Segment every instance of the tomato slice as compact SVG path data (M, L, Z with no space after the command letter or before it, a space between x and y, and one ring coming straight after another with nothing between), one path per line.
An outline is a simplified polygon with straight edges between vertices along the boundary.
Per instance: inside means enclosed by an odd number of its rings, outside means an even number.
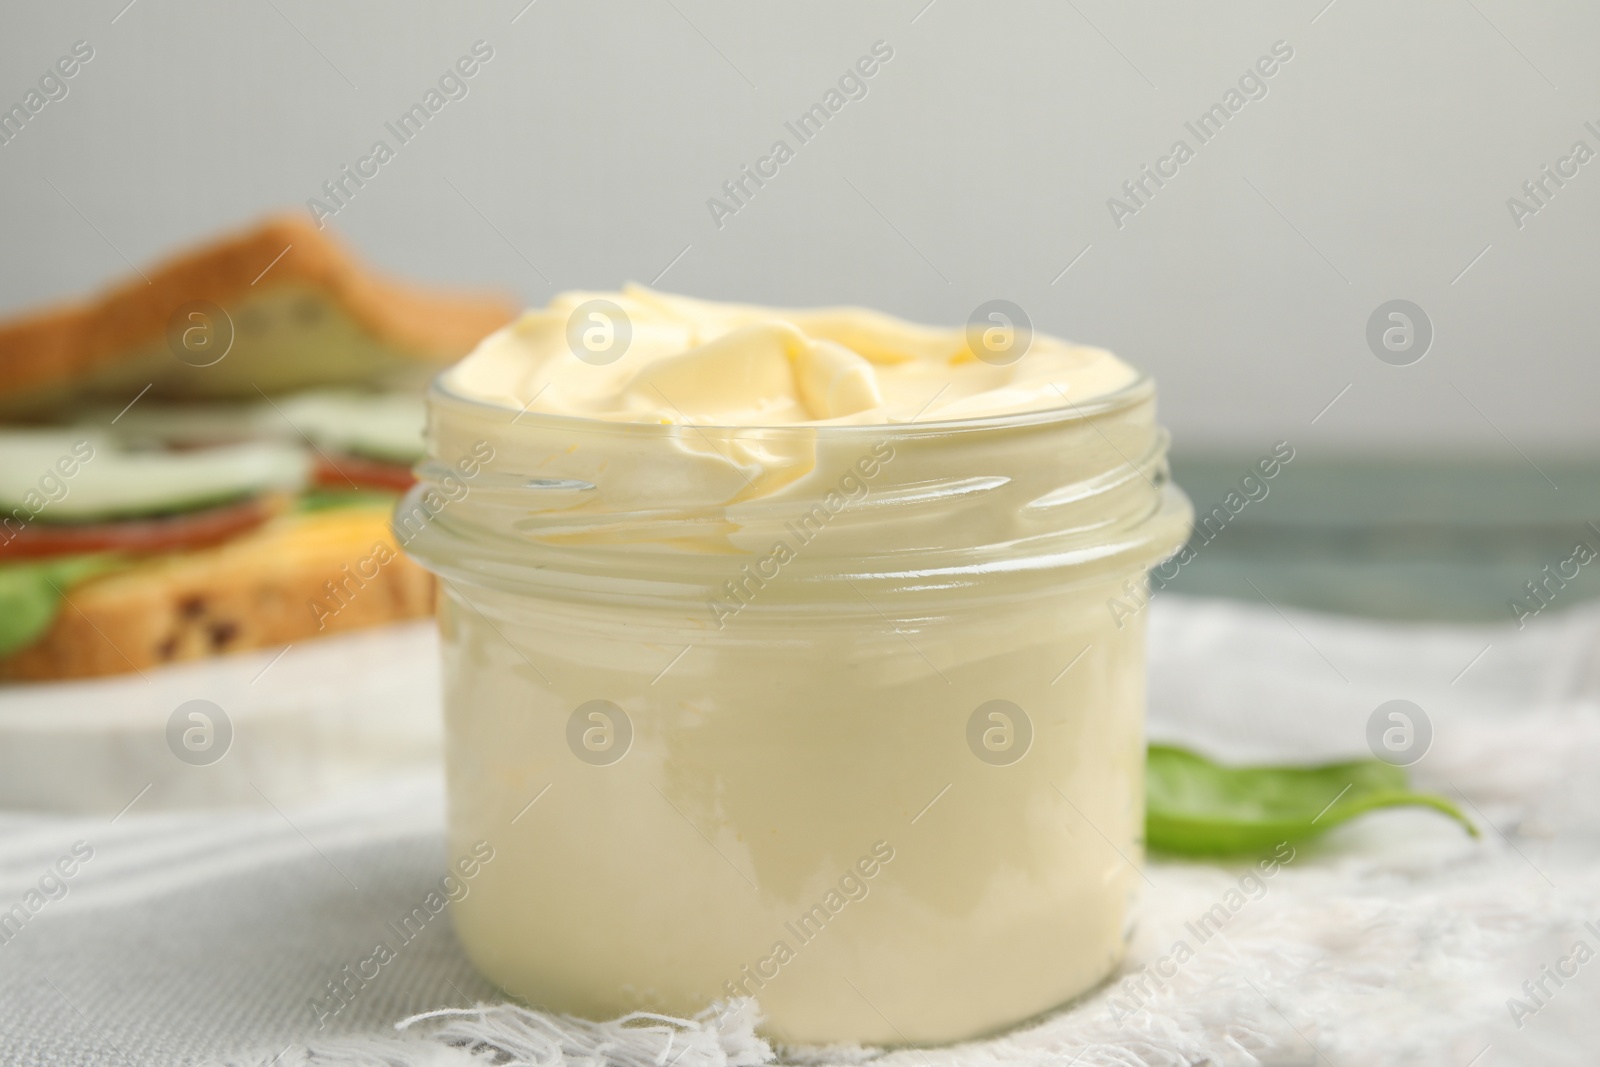
M0 523L0 562L103 551L145 554L208 546L231 538L260 525L282 508L282 501L263 497L172 515L88 523L56 524L34 521L16 531Z
M351 488L372 488L404 492L415 484L416 478L409 466L345 454L334 458L319 453L313 476L313 484L319 488Z

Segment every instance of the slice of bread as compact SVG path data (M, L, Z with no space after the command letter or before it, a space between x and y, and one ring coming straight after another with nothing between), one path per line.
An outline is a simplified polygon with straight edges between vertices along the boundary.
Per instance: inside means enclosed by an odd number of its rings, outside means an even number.
M122 570L68 588L55 621L40 640L0 661L0 679L37 681L121 673L240 650L285 645L315 636L432 614L435 598L434 578L400 552L390 531L387 505L343 507L281 515L249 533L215 547L151 557Z
M513 301L499 297L432 290L382 279L366 271L331 237L300 216L284 216L169 259L85 302L68 304L0 322L0 417L42 418L88 400L125 404L149 384L151 398L255 396L321 385L423 380L442 364L464 355L483 337L512 319L518 309ZM190 336L210 346L202 351L174 350ZM191 319L197 305L220 307L221 317L203 308Z

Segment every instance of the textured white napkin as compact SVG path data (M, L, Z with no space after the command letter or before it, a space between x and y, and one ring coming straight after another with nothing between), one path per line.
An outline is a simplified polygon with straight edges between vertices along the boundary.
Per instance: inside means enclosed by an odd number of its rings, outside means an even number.
M363 631L111 677L0 685L0 808L113 814L138 797L138 811L224 805L299 804L402 769L435 766L440 743L438 642L432 619ZM210 731L191 737L207 748L187 751L190 761L173 758L188 729ZM199 708L207 721L189 719L188 708Z
M1226 603L1159 598L1151 607L1151 733L1236 760L1364 755L1368 717L1384 700L1414 700L1432 721L1432 750L1413 770L1420 785L1457 797L1485 832L1475 843L1446 819L1424 811L1381 812L1335 831L1257 883L1243 866L1151 861L1131 954L1119 978L1064 1010L997 1039L952 1048L887 1052L878 1062L915 1067L937 1064L1544 1064L1591 1063L1600 1038L1600 962L1575 959L1578 941L1600 952L1600 607L1537 620L1526 629L1391 626ZM8 1064L479 1064L495 1048L507 1063L744 1067L772 1059L854 1063L862 1050L771 1050L754 1036L748 1004L697 1020L636 1019L606 1026L561 1022L501 1005L465 960L442 913L321 1029L310 1004L342 969L368 956L388 920L411 911L428 893L444 864L438 780L424 775L374 785L321 804L205 814L130 811L118 819L0 814L0 911L40 890L44 904L0 944L0 1060ZM396 1022L435 1009L459 1010L396 1030Z

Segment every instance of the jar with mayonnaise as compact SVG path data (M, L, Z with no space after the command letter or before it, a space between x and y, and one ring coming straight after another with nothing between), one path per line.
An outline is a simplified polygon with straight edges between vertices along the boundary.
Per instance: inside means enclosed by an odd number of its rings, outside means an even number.
M1151 381L1109 353L1003 325L976 330L926 328L860 309L784 310L704 302L636 289L563 295L492 336L433 385L422 479L397 513L409 552L441 578L450 855L487 841L495 852L452 914L462 944L481 972L512 995L546 1009L599 1018L640 1009L686 1016L731 998L755 997L771 1036L793 1043L929 1044L988 1033L1070 1000L1108 976L1122 954L1141 877L1144 671L1143 616L1127 611L1128 593L1186 538L1191 510L1170 482ZM493 452L469 488L438 507L462 457Z

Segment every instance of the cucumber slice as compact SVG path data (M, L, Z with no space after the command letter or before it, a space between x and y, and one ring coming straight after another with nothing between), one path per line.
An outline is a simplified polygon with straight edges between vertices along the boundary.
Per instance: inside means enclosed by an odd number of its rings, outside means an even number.
M307 484L311 461L304 449L285 444L262 442L176 452L122 451L107 435L54 430L9 430L0 433L0 521L81 522L151 515L191 510L222 501L269 491L297 492Z
M413 464L423 456L423 433L426 415L425 400L420 394L365 394L348 391L325 390L299 394L276 402L282 414L272 413L282 421L286 420L326 451L348 453L404 465Z
M243 440L271 440L303 445L307 439L326 452L354 454L408 466L422 458L425 402L421 393L370 393L332 389L310 391L268 402L257 399L249 402L161 403L146 400L121 416L115 430L117 437L135 444L204 445ZM102 426L119 412L109 409L93 412Z

